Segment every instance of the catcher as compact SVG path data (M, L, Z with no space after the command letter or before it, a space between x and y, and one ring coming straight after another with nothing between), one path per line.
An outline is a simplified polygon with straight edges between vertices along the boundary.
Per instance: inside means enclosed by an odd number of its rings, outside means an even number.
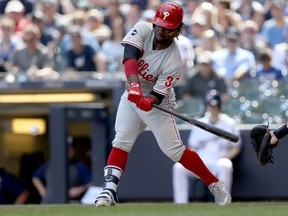
M274 131L269 129L269 125L258 125L252 128L250 135L250 139L251 143L254 148L256 155L258 161L260 165L264 166L268 163L273 163L274 161L273 152L279 141L282 138L288 134L288 124L286 124L275 130Z

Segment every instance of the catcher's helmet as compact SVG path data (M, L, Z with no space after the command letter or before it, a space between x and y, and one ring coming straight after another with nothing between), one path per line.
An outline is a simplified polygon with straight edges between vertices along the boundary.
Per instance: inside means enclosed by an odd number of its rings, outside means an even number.
M155 15L153 18L153 24L169 29L176 29L182 22L183 14L183 10L181 6L176 3L172 2L166 2L162 4L161 4L157 10Z

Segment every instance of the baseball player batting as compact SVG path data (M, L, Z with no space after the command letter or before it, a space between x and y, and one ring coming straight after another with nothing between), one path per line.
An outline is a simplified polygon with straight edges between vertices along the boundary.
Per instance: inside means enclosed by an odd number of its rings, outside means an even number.
M180 137L179 132L176 126L175 117L168 113L152 107L154 103L166 109L175 111L176 101L173 87L179 79L184 69L182 63L179 51L175 41L182 31L184 27L182 20L183 16L183 10L180 5L173 2L165 2L159 6L153 19L153 23L143 21L139 21L127 34L122 41L124 47L124 58L123 60L125 73L127 78L126 89L121 98L117 112L115 126L116 135L112 143L113 147L108 158L107 164L104 170L104 177L103 190L97 197L95 202L96 206L110 206L118 203L117 190L121 176L125 169L129 153L132 149L136 139L143 130L147 127L152 131L160 148L172 161L181 163L185 168L199 176L206 184L214 196L216 203L220 205L228 205L231 201L231 196L225 184L210 172L197 153L185 147Z

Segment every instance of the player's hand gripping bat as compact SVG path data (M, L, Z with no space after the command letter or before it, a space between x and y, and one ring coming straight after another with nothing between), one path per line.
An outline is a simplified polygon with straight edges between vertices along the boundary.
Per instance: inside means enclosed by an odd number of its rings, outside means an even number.
M154 107L167 113L179 118L180 119L185 121L200 128L218 136L233 142L238 142L239 138L238 136L229 132L216 127L202 122L192 118L186 115L175 112L161 107L155 104L153 104L153 108Z

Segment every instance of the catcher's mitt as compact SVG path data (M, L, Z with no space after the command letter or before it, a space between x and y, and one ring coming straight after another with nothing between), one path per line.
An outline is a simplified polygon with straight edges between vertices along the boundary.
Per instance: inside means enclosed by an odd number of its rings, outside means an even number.
M273 145L270 144L271 135L270 134L269 126L265 125L258 125L254 127L253 127L250 133L250 141L255 151L257 159L260 165L264 166L268 163L273 163L274 161L273 153L274 149L277 145L277 143Z

